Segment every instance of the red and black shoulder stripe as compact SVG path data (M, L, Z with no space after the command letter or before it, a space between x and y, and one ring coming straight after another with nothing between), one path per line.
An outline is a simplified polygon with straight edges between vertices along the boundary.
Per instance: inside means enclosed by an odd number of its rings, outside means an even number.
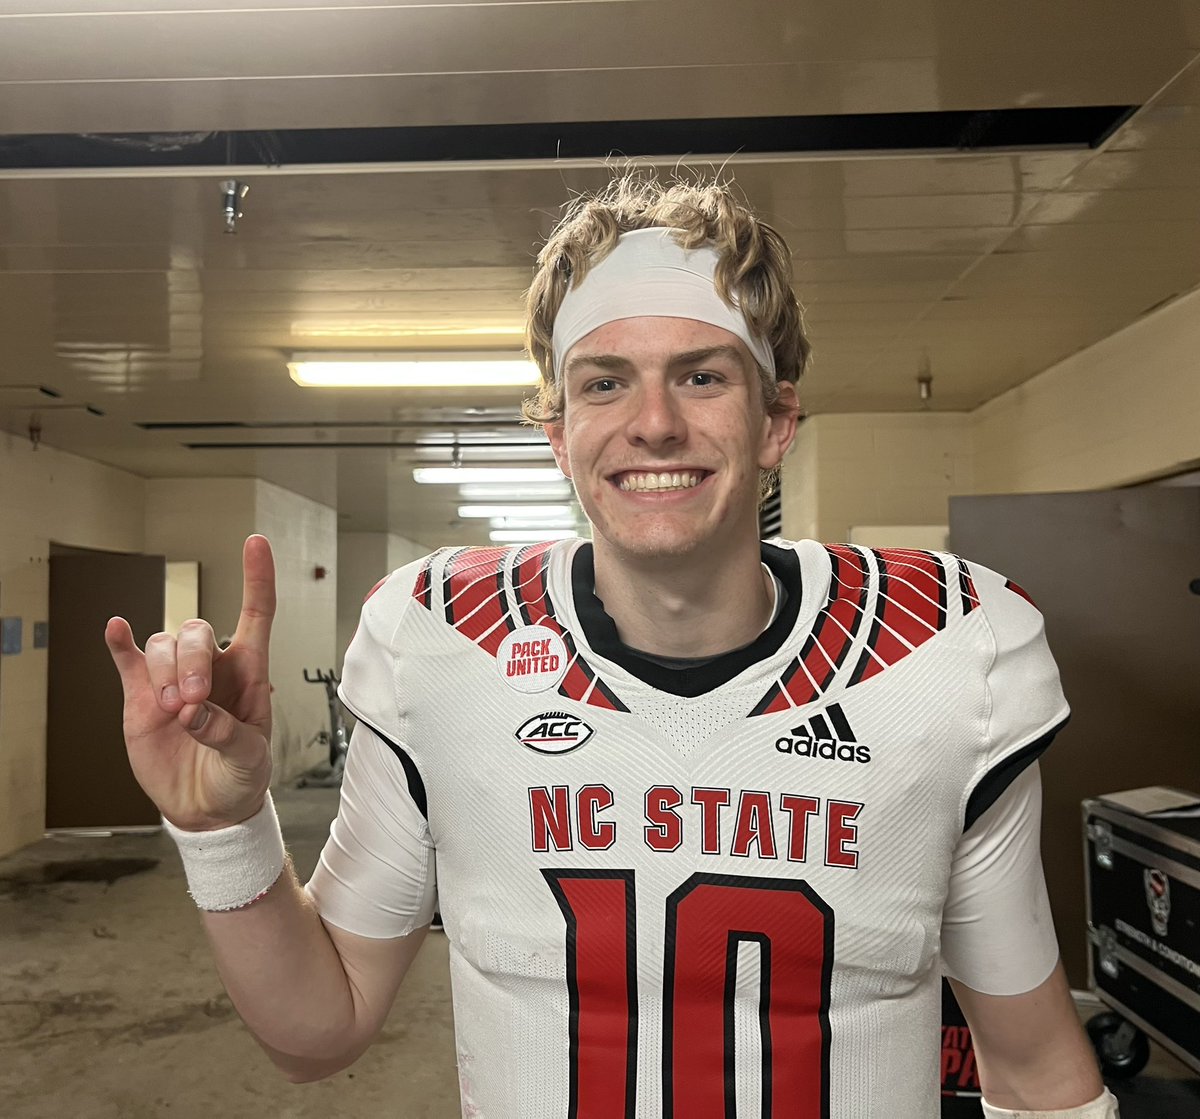
M851 686L869 679L901 660L915 649L946 628L948 583L946 568L941 558L935 553L906 549L874 550L878 569L875 613L867 641L850 680Z
M826 545L830 566L830 581L827 599L798 655L750 714L754 715L769 714L810 703L824 693L845 661L865 614L868 595L868 562L862 549L847 545Z
M1029 593L1022 587L1011 579L1007 579L1005 583L1005 588L1015 593L1019 596L1024 599L1037 610L1037 604Z
M981 605L970 570L966 562L961 557L955 557L958 577L958 588L960 596L962 613L965 616Z
M522 622L526 625L544 625L561 632L561 626L557 623L548 590L548 570L552 543L538 543L521 548L515 556L513 564L513 593Z
M549 587L549 563L553 543L539 543L517 549L497 547L460 549L449 554L443 563L442 596L446 622L495 658L505 637L523 626L541 625L562 636L568 655L568 667L557 691L565 697L610 710L623 711L629 710L580 654L573 637L558 620Z
M427 610L432 610L432 586L431 573L432 565L437 553L425 557L414 584L412 595L415 600Z
M627 713L628 708L594 671L581 655L570 632L564 630L562 634L569 658L568 669L558 689L559 694L567 698L584 702L591 706Z
M505 586L505 570L510 549L500 547L463 548L449 555L444 564L442 584L445 620L466 637L494 655L505 635L516 628L508 604Z

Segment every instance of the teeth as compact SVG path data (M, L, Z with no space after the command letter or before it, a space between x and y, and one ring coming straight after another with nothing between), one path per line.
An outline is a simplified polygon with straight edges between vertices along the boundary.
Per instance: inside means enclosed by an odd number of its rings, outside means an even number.
M699 474L688 472L631 474L625 476L619 483L619 488L626 492L639 492L691 488L699 484L701 479Z

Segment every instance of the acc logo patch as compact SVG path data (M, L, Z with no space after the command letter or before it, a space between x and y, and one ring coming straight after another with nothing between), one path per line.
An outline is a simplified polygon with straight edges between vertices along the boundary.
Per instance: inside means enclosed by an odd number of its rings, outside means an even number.
M566 646L560 634L545 626L533 625L518 629L504 638L496 652L496 662L501 678L511 687L520 692L531 693L545 690L557 686L567 670L568 656Z
M528 720L515 732L515 736L521 744L540 753L549 754L562 754L576 750L588 741L594 732L587 722L563 712L546 712L535 716Z

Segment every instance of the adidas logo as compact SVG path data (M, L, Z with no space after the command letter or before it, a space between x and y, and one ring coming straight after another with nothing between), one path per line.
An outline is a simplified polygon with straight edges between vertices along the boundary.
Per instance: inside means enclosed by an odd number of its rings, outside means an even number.
M789 735L778 738L775 743L777 752L799 756L866 764L870 762L871 758L869 747L859 744L840 705L833 704L820 713L814 715L792 728Z

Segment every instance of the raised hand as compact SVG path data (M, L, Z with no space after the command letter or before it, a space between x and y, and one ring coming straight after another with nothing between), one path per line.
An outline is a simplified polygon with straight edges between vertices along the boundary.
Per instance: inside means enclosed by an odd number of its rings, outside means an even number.
M233 825L255 814L263 803L271 775L271 714L269 672L269 637L276 604L274 566L270 545L264 536L250 536L243 550L243 601L235 636L226 650L218 649L211 625L198 619L186 622L177 636L161 632L148 639L144 653L138 649L126 619L113 617L106 626L105 639L120 675L124 694L124 732L130 764L139 783L169 821L185 830L207 830Z

